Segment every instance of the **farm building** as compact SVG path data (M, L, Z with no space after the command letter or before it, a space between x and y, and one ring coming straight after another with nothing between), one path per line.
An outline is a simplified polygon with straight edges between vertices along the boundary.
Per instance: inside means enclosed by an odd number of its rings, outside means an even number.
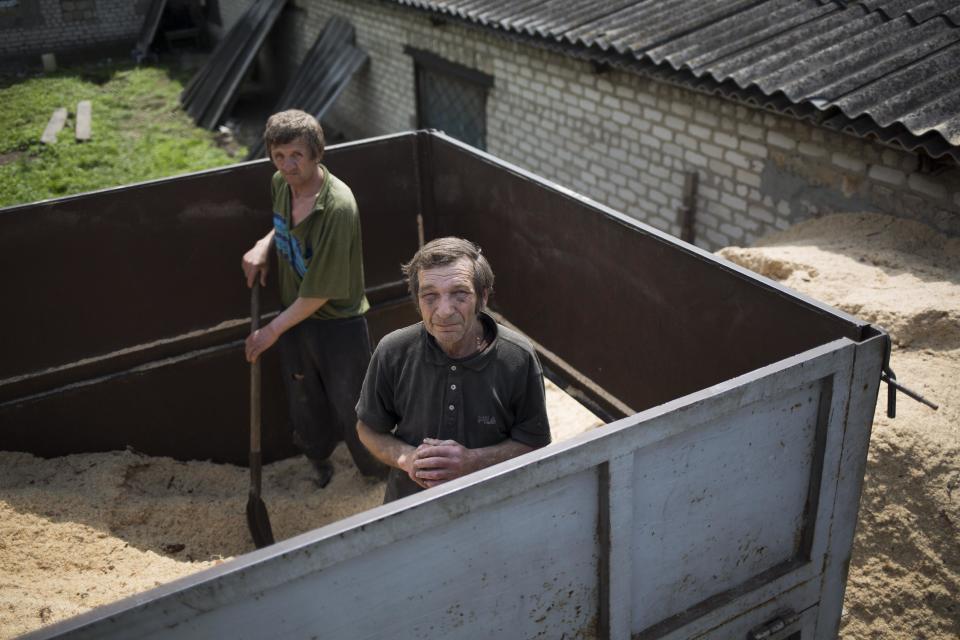
M532 2L389 0L289 0L262 46L256 76L277 91L289 80L331 17L346 18L356 30L356 43L369 57L323 120L330 130L349 140L417 128L436 128L573 189L626 214L707 248L749 244L766 233L827 212L872 211L918 220L950 235L960 235L960 94L956 91L960 54L960 7L950 0L790 0L694 2L688 0L577 2L558 0ZM112 0L0 0L0 57L5 59L110 46L129 51L153 5L165 5L155 44L184 31L169 23L182 14L184 22L202 26L198 39L221 40L252 4L251 0L183 0L123 2Z
M17 66L35 66L43 53L52 53L66 62L79 57L128 56L133 48L154 3L150 0L0 0L0 61ZM202 44L205 30L214 38L222 34L221 22L235 19L228 9L222 18L216 0L168 0L162 4L163 16L158 37L166 46L175 40L186 38L196 45Z
M291 73L331 16L343 16L355 26L358 46L369 54L370 62L355 75L324 122L352 139L421 127L437 128L654 226L712 249L731 244L745 245L768 232L825 213L868 210L920 220L949 235L960 235L960 96L954 76L960 60L960 8L948 1L719 0L705 5L691 1L524 2L466 1L290 0L267 41L278 76ZM249 0L220 0L220 14L238 16Z

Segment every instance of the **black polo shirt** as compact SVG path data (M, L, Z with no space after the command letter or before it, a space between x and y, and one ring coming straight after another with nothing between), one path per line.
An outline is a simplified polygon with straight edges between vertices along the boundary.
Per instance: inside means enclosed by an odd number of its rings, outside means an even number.
M358 418L374 430L393 435L416 448L426 438L454 440L468 448L486 447L511 439L533 447L548 445L551 439L547 415L541 366L530 343L517 333L496 323L486 314L480 315L487 337L492 339L485 350L463 359L453 359L447 356L425 329L422 322L393 332L383 338L375 350L365 378L357 408ZM412 494L421 489L402 471L393 467L388 480L385 502Z

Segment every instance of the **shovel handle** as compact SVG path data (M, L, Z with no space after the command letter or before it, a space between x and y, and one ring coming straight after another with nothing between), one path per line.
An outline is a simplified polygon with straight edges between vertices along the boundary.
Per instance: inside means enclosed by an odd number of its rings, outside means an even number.
M251 468L256 478L251 479L252 485L259 494L261 442L261 376L260 359L258 358L250 366L250 448ZM251 332L257 331L260 326L260 288L259 279L254 281L251 293Z

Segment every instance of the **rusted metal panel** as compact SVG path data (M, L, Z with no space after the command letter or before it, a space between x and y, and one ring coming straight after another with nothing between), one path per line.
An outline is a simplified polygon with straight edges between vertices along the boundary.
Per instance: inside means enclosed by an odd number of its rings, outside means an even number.
M248 325L245 321L233 335L234 341L205 348L191 349L191 345L179 340L168 347L177 354L131 365L120 358L109 358L99 363L103 373L77 372L57 378L38 376L31 390L11 385L0 386L9 397L0 403L0 449L30 452L41 457L55 457L81 452L121 450L128 447L152 455L247 465L249 449L249 376L243 354L242 338L246 336ZM270 351L263 358L262 373L263 421L262 443L263 459L266 463L294 455L277 353ZM372 340L376 342L392 329L417 321L411 304L404 303L373 308L367 315Z
M212 459L242 464L246 457L246 366L239 341L248 334L249 293L238 264L243 253L270 228L269 163L261 161L174 178L0 210L0 247L7 265L33 264L31 279L11 278L5 291L10 300L31 300L19 313L6 315L1 323L5 334L29 337L6 345L0 365L0 447L51 456L73 452L121 449L129 444L146 453L186 459ZM327 167L355 189L362 220L366 281L373 310L368 318L373 339L415 320L398 267L416 251L420 191L411 161L417 152L414 133L328 150ZM264 376L264 456L267 461L291 454L277 366L268 356ZM264 291L264 309L277 311L276 285L272 278Z
M827 309L803 302L774 285L758 286L757 279L694 247L678 245L675 239L513 167L504 173L502 163L480 153L464 153L465 147L444 136L433 137L434 195L437 205L437 235L458 234L480 243L497 271L497 284L493 302L497 310L535 339L637 411L714 384L841 335L858 340L862 322L842 319Z
M240 638L298 638L307 635L443 638L500 637L723 638L771 628L829 638L836 632L864 469L871 416L887 337L871 326L797 294L440 134L417 132L331 148L327 166L354 188L361 208L374 337L416 318L396 271L417 247L417 214L431 235L460 234L480 242L498 274L495 307L555 353L631 403L639 413L468 476L226 562L216 567L36 632L31 638L205 638L229 632ZM116 269L113 258L94 268L86 294L97 306L69 307L53 326L85 342L76 351L87 359L53 371L31 368L26 350L35 345L48 358L54 354L30 325L45 319L28 306L17 326L28 338L10 350L30 375L0 379L0 392L18 391L0 406L0 437L20 437L17 448L41 451L49 440L70 449L112 448L123 434L149 453L231 460L246 453L246 364L240 354L248 297L236 264L240 253L267 225L259 190L251 212L214 203L236 197L245 181L265 191L270 165L257 162L111 192L136 213L118 214L102 193L0 211L0 227L18 232L1 235L0 256L24 243L28 252L64 227L89 243L125 241L130 257L148 249L165 258ZM118 286L128 280L148 285L151 312L173 326L195 310L204 320L192 334L136 325L137 303L123 300L138 289ZM185 239L191 220L205 239L207 216L191 216L184 190L193 192L202 210L218 212L221 231L236 227L237 247ZM278 376L265 374L265 437L282 418ZM110 327L140 341L127 353L104 352L104 318L117 318ZM207 267L216 280L165 267L179 260ZM50 272L68 272L72 255L52 254ZM85 215L95 216L100 234L83 236ZM27 210L38 213L41 227L18 226ZM67 295L74 281L60 276L52 292ZM273 456L290 449L274 429ZM35 373L29 398L21 393ZM72 416L76 429L57 423Z

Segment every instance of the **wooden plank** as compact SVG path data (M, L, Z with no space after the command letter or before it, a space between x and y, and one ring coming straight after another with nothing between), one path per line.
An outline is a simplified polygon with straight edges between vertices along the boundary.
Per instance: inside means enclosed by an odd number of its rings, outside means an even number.
M57 135L63 128L65 124L67 116L67 109L62 107L55 110L52 115L41 137L42 144L54 144L57 140Z
M81 100L77 106L77 116L75 136L78 141L85 141L90 140L92 134L91 129L91 123L92 105L89 100Z

